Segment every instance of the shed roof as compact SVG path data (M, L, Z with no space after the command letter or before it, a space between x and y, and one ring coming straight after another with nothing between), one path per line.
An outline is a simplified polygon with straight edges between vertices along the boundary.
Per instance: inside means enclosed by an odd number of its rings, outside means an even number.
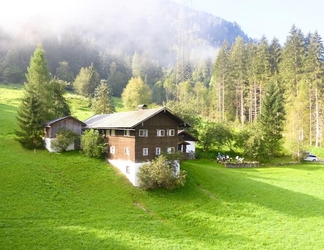
M51 120L44 123L44 126L48 127L49 126L53 125L55 123L63 120L69 118L73 119L78 122L82 124L84 127L86 124L76 118L72 116L64 116L66 117L62 117Z
M190 127L190 125L186 123L180 118L169 111L165 106L161 108L147 109L140 109L136 111L123 112L108 114L95 115L85 120L86 128L103 129L119 129L117 128L124 129L128 128L130 129L134 128L143 122L162 112L169 116L177 122L179 127L183 127L187 126Z
M185 136L184 137L184 140L191 141L199 141L199 139L197 139L197 138L186 131L184 130L179 130L178 132L178 136L181 135Z

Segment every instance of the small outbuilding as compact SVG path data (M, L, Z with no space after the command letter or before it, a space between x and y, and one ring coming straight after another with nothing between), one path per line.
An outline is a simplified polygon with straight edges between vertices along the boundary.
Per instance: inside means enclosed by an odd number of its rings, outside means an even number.
M86 124L76 118L75 118L71 116L67 116L59 118L44 123L44 141L45 147L48 151L52 152L56 152L56 150L52 148L51 143L52 145L52 141L56 138L57 133L62 129L68 130L74 133L79 136L75 142L68 146L67 151L69 150L73 150L80 149L80 137L82 132L82 128L87 125Z

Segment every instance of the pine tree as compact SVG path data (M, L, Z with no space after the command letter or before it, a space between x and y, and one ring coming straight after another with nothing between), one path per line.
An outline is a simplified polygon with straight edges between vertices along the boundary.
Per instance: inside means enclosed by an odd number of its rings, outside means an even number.
M283 85L285 102L286 120L285 130L286 130L285 137L292 153L295 153L298 159L302 156L302 152L309 137L309 111L308 107L309 105L307 81L305 81L305 58L306 54L305 47L305 40L301 30L293 26L288 37L282 53L282 59L279 67L280 71L280 75Z
M228 84L229 72L229 46L227 41L224 41L219 51L216 59L212 81L213 92L214 96L212 105L214 110L216 111L215 116L217 121L226 121L225 112L225 91L228 87L227 82ZM228 96L230 93L228 90Z
M242 37L238 37L235 42L231 48L230 52L229 61L231 72L231 85L229 91L234 94L234 97L229 100L235 103L227 106L231 107L232 106L236 108L235 113L236 119L240 121L243 128L245 120L245 93L247 80L246 67L246 62L247 58L246 53L246 47L244 41Z
M283 138L284 121L285 111L284 113L283 99L282 95L280 91L272 81L270 81L267 86L266 91L265 89L263 100L262 111L258 119L260 124L263 135L263 139L264 143L263 142L264 151L268 152L268 156L271 157L275 156L280 151L282 147L282 143L281 139Z
M21 143L23 147L30 148L37 148L42 146L43 124L45 121L49 120L70 114L70 109L64 97L65 90L63 85L57 82L54 78L52 82L50 76L45 57L45 53L40 44L31 58L29 67L28 68L28 73L26 76L28 81L24 87L24 96L21 101L17 115L17 120L19 128L16 132L17 139Z
M29 66L27 69L27 75L26 73L27 82L29 85L33 85L36 87L37 91L40 91L40 86L43 84L48 83L51 79L45 56L45 52L40 44L38 46L30 60L30 62Z
M111 89L108 87L106 82L102 81L100 85L96 88L94 93L94 97L92 100L92 109L95 114L104 114L111 113L115 112L115 108L111 93Z
M65 89L65 85L63 81L57 79L53 79L52 81L44 86L46 90L44 94L46 97L46 102L42 104L46 109L46 111L44 115L43 114L43 119L46 121L61 117L67 116L71 114L71 111L67 101L65 97L64 96L66 92Z
M270 67L270 71L271 79L277 83L278 83L279 79L279 65L281 61L282 49L278 39L276 38L274 38L271 42L269 48L269 54L270 58L269 59ZM283 88L282 86L276 85L282 90Z
M309 120L310 130L309 132L310 136L309 140L311 145L320 146L322 141L321 133L323 126L323 120L322 115L324 107L321 103L321 99L323 98L323 83L324 69L323 65L324 47L321 38L316 31L314 34L309 34L307 41L307 55L305 61L305 66L306 70L305 79L308 83L309 89Z
M41 115L39 111L41 108L41 104L39 100L38 96L33 89L26 89L19 108L17 112L17 122L20 129L15 131L17 139L23 147L30 149L40 148L42 145L43 125L42 127L43 121Z

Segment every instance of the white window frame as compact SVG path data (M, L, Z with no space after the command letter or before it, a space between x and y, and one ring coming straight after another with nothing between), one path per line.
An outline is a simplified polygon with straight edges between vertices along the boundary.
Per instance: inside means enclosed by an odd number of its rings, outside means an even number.
M148 148L143 148L143 156L148 156L149 152Z
M124 130L124 136L130 136L130 131L131 130L128 129Z
M146 129L139 129L139 137L148 137L148 130Z
M155 154L157 155L161 155L161 148L160 147L156 147L155 150Z
M167 153L170 154L174 154L175 152L175 147L167 147Z
M160 137L164 137L165 135L165 130L163 129L158 129L157 132L157 136Z
M116 153L116 149L115 146L110 146L110 151L109 149L110 154L115 154Z
M130 148L126 147L124 149L124 155L128 155L129 157L130 153Z
M175 136L175 129L168 129L167 132L167 136Z

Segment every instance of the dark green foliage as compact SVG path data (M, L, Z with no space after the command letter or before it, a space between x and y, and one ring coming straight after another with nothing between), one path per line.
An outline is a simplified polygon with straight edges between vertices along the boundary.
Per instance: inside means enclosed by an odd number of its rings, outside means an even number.
M186 172L182 170L177 171L178 167L176 162L169 159L166 156L162 155L156 158L151 162L141 166L137 174L139 179L140 187L145 190L149 190L159 188L164 188L170 190L183 186L184 186L186 179Z
M100 85L96 88L94 93L94 97L92 100L92 109L95 114L104 114L113 113L116 111L113 99L112 98L111 90L107 85L106 81L102 81Z
M90 130L85 131L83 135L81 137L81 147L84 154L90 157L97 158L101 158L104 152L106 145L106 144L103 138L99 133L97 130L90 129Z
M47 99L44 99L43 107L44 107L43 113L43 117L42 118L47 121L50 120L60 117L62 117L67 116L71 114L71 111L68 102L64 96L66 92L65 89L65 83L62 81L57 79L53 79L50 83L46 84L44 84L43 89L44 89L43 94L46 98Z
M5 82L10 83L17 83L21 82L24 78L24 76L23 72L19 67L15 66L10 66L6 68L5 68L3 72L3 78Z
M43 84L48 83L51 79L45 56L45 52L40 44L37 48L35 51L33 56L31 57L29 66L27 69L28 72L26 76L28 84L33 84L38 87Z
M66 61L63 61L59 63L59 67L56 68L56 74L55 74L58 79L71 83L72 83L74 79L74 75L71 71L69 65L70 64Z
M95 90L95 88L99 85L100 81L100 77L99 74L95 68L93 64L91 64L91 66L87 68L84 67L80 69L80 71L75 80L73 84L74 89L77 93L86 97L92 97Z
M215 147L219 149L222 147L226 146L231 150L233 151L232 147L233 139L233 133L230 128L230 127L225 125L225 124L213 122L212 121L208 121L206 122L202 122L197 126L199 143L202 145L203 151L208 151L211 147Z
M42 126L43 121L41 115L39 111L41 108L41 103L40 103L37 95L34 91L30 89L26 89L23 98L21 99L21 103L17 112L17 122L19 129L15 131L16 136L18 140L22 146L28 149L41 148L43 145L42 141L43 129L43 124Z
M44 122L52 119L69 115L71 112L68 104L65 98L64 99L65 90L63 82L55 79L51 81L45 57L45 53L40 44L35 51L33 57L31 57L30 64L26 77L28 81L24 87L24 96L21 101L17 115L17 119L19 128L16 133L19 142L26 148L37 148L42 145L43 127Z
M276 86L272 81L269 82L265 91L263 100L262 111L258 119L263 135L262 139L264 140L264 150L268 152L268 156L271 158L277 155L281 151L282 147L282 142L284 126L285 113L283 103L283 99L282 95Z
M78 135L69 130L63 129L61 129L57 134L55 139L52 141L51 146L54 149L59 152L63 152L66 151L66 150L71 143L72 143L77 139Z

